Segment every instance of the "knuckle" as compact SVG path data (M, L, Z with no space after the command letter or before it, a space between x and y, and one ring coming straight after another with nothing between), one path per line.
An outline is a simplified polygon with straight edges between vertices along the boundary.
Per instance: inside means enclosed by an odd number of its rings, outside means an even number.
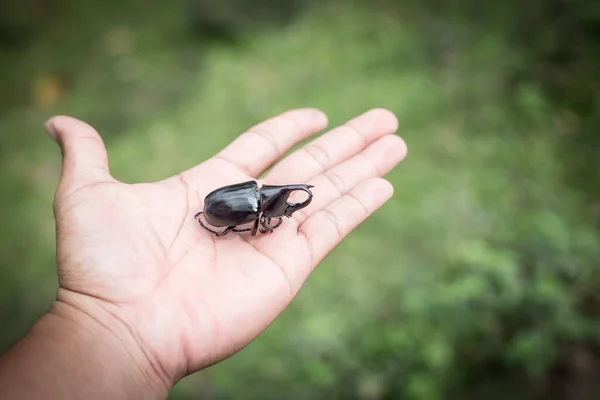
M331 163L331 158L325 149L316 143L312 143L302 148L308 155L312 159L323 169L326 169Z
M351 122L346 122L342 127L348 132L352 133L363 148L367 146L368 145L368 141L363 132L354 126Z
M371 157L361 152L358 156L361 160L362 165L369 170L371 176L382 176L381 169L379 164L383 162L383 157Z
M291 218L295 220L298 225L302 224L308 217L308 214L303 210L298 210L293 214Z
M303 130L303 128L300 122L296 118L294 113L285 113L280 115L279 120L284 123L290 125L294 131L295 130L299 132Z
M324 176L331 185L338 191L340 195L343 195L347 190L347 185L343 178L340 175L333 171L328 171L324 173Z
M344 238L345 236L344 230L342 228L336 215L330 210L326 208L322 210L324 214L325 218L327 218L330 222L336 233L340 239Z
M369 209L365 204L358 196L351 192L347 194L349 198L350 199L354 202L355 202L358 207L364 214L364 216L368 216L370 213Z
M253 137L251 136L257 137L267 142L278 152L278 146L276 142L275 138L272 134L270 129L261 126L257 126L252 128L246 132L248 136Z

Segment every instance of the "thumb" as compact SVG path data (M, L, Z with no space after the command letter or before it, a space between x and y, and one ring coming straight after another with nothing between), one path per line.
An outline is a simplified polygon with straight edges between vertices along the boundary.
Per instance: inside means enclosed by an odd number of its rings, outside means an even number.
M56 116L46 122L45 127L51 137L59 144L62 154L63 161L62 166L62 182L70 186L78 186L96 183L103 181L112 180L109 170L107 152L102 139L94 128L82 121L66 116Z

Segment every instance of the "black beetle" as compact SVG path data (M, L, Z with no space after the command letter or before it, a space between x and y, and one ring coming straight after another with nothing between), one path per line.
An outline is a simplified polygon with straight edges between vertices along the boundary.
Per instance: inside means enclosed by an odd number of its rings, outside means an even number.
M283 216L291 217L293 213L309 205L313 196L310 190L313 186L300 184L286 185L265 185L259 188L257 182L253 180L219 188L213 191L205 197L203 211L197 213L195 217L201 226L217 236L223 236L231 231L238 232L252 231L251 236L256 236L259 222L261 226L260 233L272 233L274 229L280 226L283 221ZM303 202L290 204L287 201L291 193L298 190L306 191L309 197ZM203 213L206 220L213 227L227 227L221 233L211 229L204 224L199 217ZM237 226L254 222L253 228L241 229L236 229ZM272 218L280 219L274 226L270 226Z

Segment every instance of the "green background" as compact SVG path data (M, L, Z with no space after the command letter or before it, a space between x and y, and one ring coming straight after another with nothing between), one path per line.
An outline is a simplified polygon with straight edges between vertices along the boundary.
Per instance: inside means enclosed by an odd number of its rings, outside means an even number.
M596 161L600 133L599 74L600 5L593 1L556 0L525 3L515 1L290 1L160 1L23 0L0 4L0 267L2 271L0 298L0 344L4 349L19 338L52 301L56 288L52 200L60 174L60 151L43 131L43 121L55 114L70 114L94 125L106 141L113 176L127 182L160 180L209 158L251 125L291 108L317 107L328 113L331 128L372 107L387 107L399 117L401 134L409 147L408 158L388 176L395 187L395 197L359 228L320 265L287 311L249 347L222 363L185 379L172 391L172 399L573 399L593 399L600 389L599 236L600 163Z

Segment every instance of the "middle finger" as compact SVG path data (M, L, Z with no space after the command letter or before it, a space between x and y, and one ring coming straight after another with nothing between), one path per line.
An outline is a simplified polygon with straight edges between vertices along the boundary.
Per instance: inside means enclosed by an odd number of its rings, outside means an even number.
M383 177L405 158L406 152L406 144L400 137L394 134L390 134L381 138L350 159L326 171L308 182L315 187L310 190L313 194L313 199L309 207L297 211L292 217L301 225L307 218L347 193L360 183L371 178ZM298 193L299 198L305 197L303 193ZM293 196L289 201L295 202Z
M395 132L398 125L397 119L390 111L383 109L373 109L355 118L323 135L292 153L273 168L271 172L266 176L265 180L274 185L280 184L303 183L321 174L340 163L350 158L381 137Z

